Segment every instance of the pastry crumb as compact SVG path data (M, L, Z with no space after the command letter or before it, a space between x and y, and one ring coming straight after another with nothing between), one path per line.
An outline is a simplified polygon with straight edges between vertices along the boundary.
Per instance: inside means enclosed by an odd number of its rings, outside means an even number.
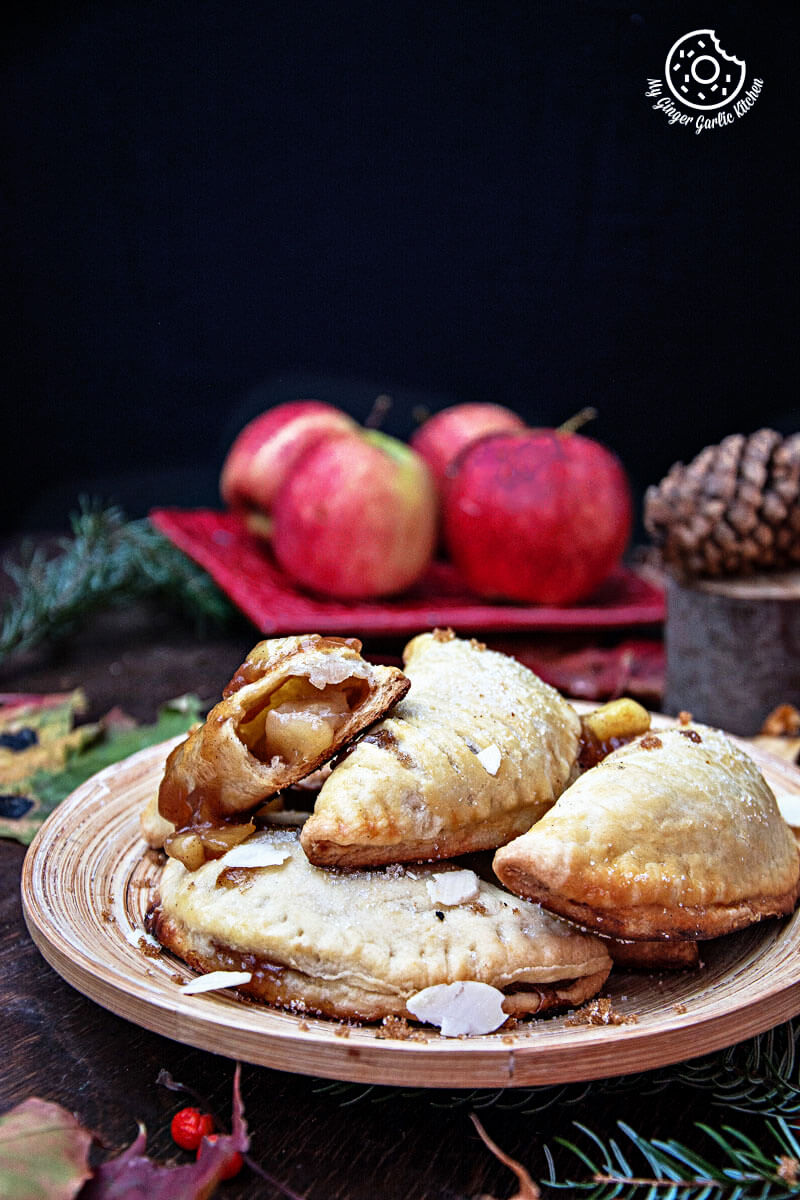
M433 630L432 637L434 641L447 643L455 639L455 634L452 628L443 629L438 627Z
M297 1028L302 1032L310 1032L310 1027L306 1021L302 1019L298 1024Z
M428 1040L427 1035L421 1030L411 1025L405 1017L390 1015L383 1018L380 1026L376 1031L376 1039L382 1039L407 1040L424 1042Z
M633 1014L621 1014L615 1010L611 1000L606 997L600 997L592 1000L566 1018L566 1024L570 1026L603 1026L633 1024L638 1023L638 1018Z
M486 651L486 644L480 641L473 637L470 639L470 643L471 648L477 651Z
M150 958L160 958L163 948L159 945L155 945L143 936L138 939L137 945L142 954Z
M350 1034L350 1029L347 1025L339 1024L334 1030L334 1036L342 1038L349 1038Z
M674 1007L674 1011L680 1015L687 1013L688 1009L686 1004L682 1003L677 1003L672 1007Z
M784 703L773 709L766 718L760 731L763 736L800 736L800 711L791 704Z
M639 744L640 748L647 750L662 748L663 744L660 738L654 734L646 734L641 740Z
M693 729L681 729L677 732L682 736L695 743L701 743L702 739L699 733Z
M678 715L678 723L683 726L689 725L692 721L692 714L685 710L681 710Z

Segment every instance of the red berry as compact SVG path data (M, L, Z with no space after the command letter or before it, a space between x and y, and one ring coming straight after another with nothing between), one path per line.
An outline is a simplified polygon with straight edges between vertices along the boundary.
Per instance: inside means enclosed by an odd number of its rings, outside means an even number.
M243 1156L237 1151L233 1151L231 1155L224 1165L220 1174L220 1180L227 1180L232 1178L239 1174L244 1164ZM217 1134L206 1135L206 1140L212 1144L216 1142L218 1138ZM198 1158L201 1149L198 1146Z
M193 1107L186 1107L177 1112L171 1121L171 1134L174 1141L182 1148L188 1150L197 1150L202 1142L203 1137L213 1133L214 1123L212 1116Z

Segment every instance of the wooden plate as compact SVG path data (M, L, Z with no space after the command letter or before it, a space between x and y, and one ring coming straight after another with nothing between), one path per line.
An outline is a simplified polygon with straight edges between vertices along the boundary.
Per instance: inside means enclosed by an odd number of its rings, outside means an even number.
M147 749L99 773L76 790L44 824L26 856L21 886L27 927L45 958L71 985L113 1012L168 1037L220 1054L282 1070L369 1083L458 1088L555 1083L636 1072L710 1052L760 1032L800 1012L800 911L786 921L769 921L702 946L703 970L658 974L613 972L605 990L616 1012L637 1018L635 1023L603 1027L569 1026L564 1015L527 1022L512 1033L449 1040L430 1030L423 1041L382 1039L375 1028L349 1028L329 1020L297 1017L218 992L184 997L177 988L194 973L169 953L149 958L137 945L149 896L159 876L158 856L148 851L139 834L138 813L158 784L167 752L175 742ZM747 747L775 789L800 796L800 771L761 750Z

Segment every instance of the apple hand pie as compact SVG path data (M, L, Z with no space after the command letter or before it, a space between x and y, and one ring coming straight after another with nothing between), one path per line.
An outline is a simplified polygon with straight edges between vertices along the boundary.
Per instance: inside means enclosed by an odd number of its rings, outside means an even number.
M615 751L576 780L552 808L528 833L496 852L493 869L507 888L585 926L621 939L704 939L731 932L763 918L791 912L797 900L800 861L794 839L780 814L773 793L751 759L719 731L697 724L649 732Z
M398 668L371 665L360 656L361 643L355 639L326 638L315 634L263 641L256 645L224 690L223 697L200 726L169 754L158 796L158 814L175 828L164 840L166 852L192 870L226 851L255 830L249 816L266 798L315 771L355 735L380 718L409 689L409 681ZM144 831L162 835L167 828L148 818Z
M301 849L294 830L260 832L222 857L190 873L178 861L169 861L160 880L160 895L148 916L147 926L160 942L200 971L245 971L252 976L240 989L273 1005L337 1018L373 1021L389 1016L411 1017L408 1003L424 988L470 980L498 989L506 1015L538 1013L557 1007L572 1007L597 994L612 965L602 941L481 880L474 873L442 865L348 872L313 867ZM461 876L448 888L449 874Z
M363 866L405 861L447 858L475 850L495 848L524 832L550 807L569 781L578 757L581 723L575 711L555 690L514 659L440 630L413 638L403 656L411 690L399 705L344 754L321 790L300 839L310 860L319 865Z

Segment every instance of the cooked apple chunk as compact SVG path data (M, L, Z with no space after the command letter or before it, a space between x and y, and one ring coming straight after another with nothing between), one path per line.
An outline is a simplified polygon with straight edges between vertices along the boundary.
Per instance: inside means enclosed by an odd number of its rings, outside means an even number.
M225 688L221 702L212 709L203 725L196 729L169 755L158 795L158 813L171 827L164 842L165 850L191 870L220 855L254 831L249 816L269 797L315 771L356 735L378 719L409 690L409 681L398 668L370 665L360 654L361 644L356 639L324 638L317 634L264 641L256 646Z

